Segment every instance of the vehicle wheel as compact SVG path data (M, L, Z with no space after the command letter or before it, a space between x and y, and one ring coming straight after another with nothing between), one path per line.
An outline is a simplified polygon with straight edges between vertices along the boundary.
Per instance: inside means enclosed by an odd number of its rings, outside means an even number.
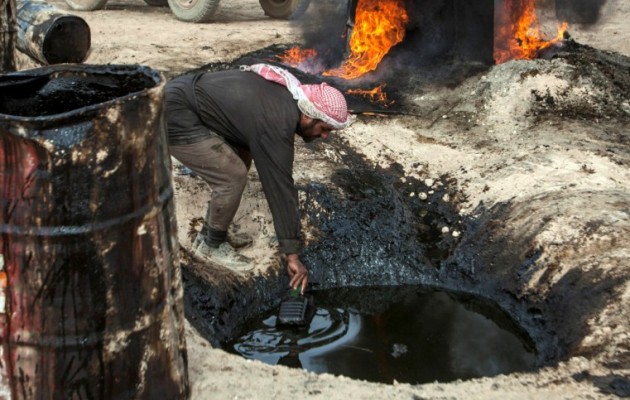
M179 19L183 21L196 23L207 22L211 19L219 5L219 0L168 0L168 5L175 16Z
M72 10L83 11L91 11L101 9L104 7L108 0L64 0L67 4Z
M265 12L265 14L273 18L284 19L296 19L303 15L310 3L310 0L259 0L261 6Z
M168 0L144 0L145 3L150 6L160 7L164 7L168 6Z

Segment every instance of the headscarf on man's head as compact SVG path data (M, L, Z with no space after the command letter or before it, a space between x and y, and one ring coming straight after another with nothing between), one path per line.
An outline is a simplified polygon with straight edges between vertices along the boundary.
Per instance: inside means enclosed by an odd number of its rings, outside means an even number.
M345 98L341 92L335 88L325 83L302 85L296 77L288 71L282 68L275 66L261 63L248 66L241 66L240 69L244 71L251 71L256 73L265 79L283 85L290 91L297 103L298 107L302 113L311 118L321 120L337 130L343 129L352 123L353 119L347 110L347 104Z

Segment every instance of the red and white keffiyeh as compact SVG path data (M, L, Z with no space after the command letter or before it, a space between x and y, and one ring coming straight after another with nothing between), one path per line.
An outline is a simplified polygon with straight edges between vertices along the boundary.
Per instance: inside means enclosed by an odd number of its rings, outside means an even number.
M347 104L345 98L341 92L335 88L325 83L302 85L298 79L288 71L282 68L275 66L261 63L248 66L241 66L240 70L254 72L267 80L283 85L290 91L297 103L299 109L308 117L321 120L338 130L343 129L352 123L353 119L347 110Z

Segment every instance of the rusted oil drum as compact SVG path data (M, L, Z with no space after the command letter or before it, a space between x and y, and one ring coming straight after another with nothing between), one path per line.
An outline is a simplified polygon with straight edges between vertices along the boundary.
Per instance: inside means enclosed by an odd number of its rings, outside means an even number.
M44 65L63 63L79 63L84 61L89 53L91 45L91 34L90 27L84 19L78 16L70 14L41 0L16 0L18 33L16 46L21 51Z
M141 66L97 66L68 64L0 75L0 398L15 399L178 399L189 397L181 280L178 260L173 195L162 108L164 79L157 71Z

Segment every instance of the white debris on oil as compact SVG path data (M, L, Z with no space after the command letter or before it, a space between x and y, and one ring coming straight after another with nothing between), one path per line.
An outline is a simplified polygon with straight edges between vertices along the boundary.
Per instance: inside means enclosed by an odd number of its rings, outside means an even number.
M114 123L119 120L120 116L120 108L118 107L113 107L109 108L106 114L106 117L109 122Z
M102 175L103 177L107 178L109 177L116 172L121 164L122 163L119 163L116 165L111 169L103 172Z
M45 140L41 142L41 144L47 151L52 153L55 151L55 147L53 143L49 141Z
M105 150L102 149L98 151L96 155L96 159L98 162L102 162L107 157L108 153L106 150Z

